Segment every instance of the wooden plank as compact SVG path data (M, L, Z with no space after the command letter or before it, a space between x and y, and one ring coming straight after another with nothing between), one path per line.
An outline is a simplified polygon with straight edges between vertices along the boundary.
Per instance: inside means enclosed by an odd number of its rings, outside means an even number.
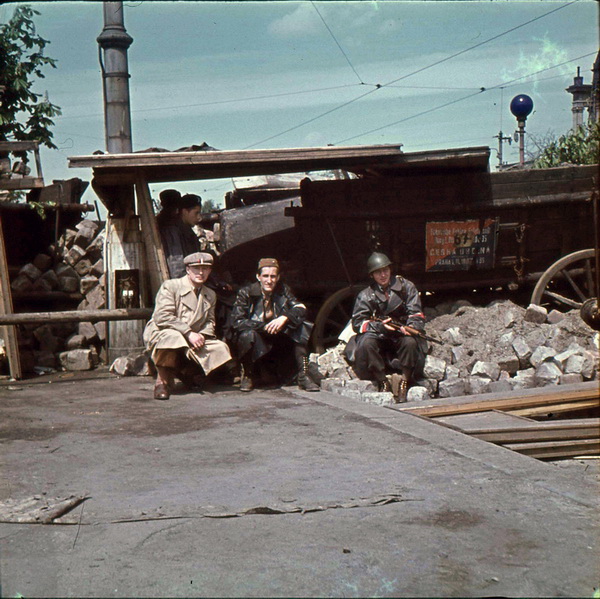
M536 443L518 443L503 445L508 449L536 458L544 458L548 459L582 455L595 455L600 454L600 441L594 440L560 441L552 441Z
M13 152L30 151L35 150L39 148L39 141L0 141L0 152Z
M0 179L0 189L5 190L16 190L27 189L44 188L44 182L42 178L24 177L19 178L7 179Z
M546 413L554 410L554 405L565 404L573 405L573 402L589 401L591 406L600 405L600 400L598 396L598 387L569 391L564 390L558 391L547 391L539 395L524 394L500 399L488 399L482 400L480 395L477 399L454 404L417 407L396 408L400 410L423 416L434 417L497 410L508 411L516 415L527 416L521 409L548 406L553 406L552 410L545 408Z
M168 266L162 245L162 243L152 206L152 202L147 182L144 178L143 174L140 173L137 178L135 187L142 234L144 242L146 261L146 266L148 271L150 284L150 291L153 299L156 295L161 284L169 278Z
M144 167L183 166L191 164L229 164L265 162L281 162L314 159L329 159L397 156L401 154L400 145L376 145L371 146L322 147L308 148L291 148L248 150L218 151L135 153L129 154L108 154L68 157L70 167L75 168L87 167L98 168L133 168Z
M564 403L557 403L552 405L534 406L518 409L513 409L507 410L513 414L528 417L538 416L584 410L600 407L600 401L599 397L594 399L591 399L575 401L568 401Z
M538 421L528 418L515 415L509 412L500 412L510 418L514 425L504 428L492 426L488 428L472 429L468 433L475 434L486 433L488 432L538 430L555 430L583 428L589 427L591 428L595 427L600 435L600 418L574 418L554 420ZM449 417L449 419L462 417L460 415L455 417ZM441 419L435 419L436 422Z
M530 419L518 416L505 412L497 410L436 417L433 420L438 423L448 424L469 433L494 431L507 429L512 430L521 426L526 426L536 422Z
M13 313L13 309L11 292L4 239L2 219L0 213L0 314L4 315ZM16 330L14 326L1 326L0 331L4 340L9 364L10 373L13 379L21 379L22 375Z
M43 312L0 315L0 325L11 325L31 323L84 322L115 321L120 320L146 320L150 318L153 310L149 308L142 308L124 309L119 309L78 310L68 311Z
M598 427L591 427L564 428L555 430L541 428L537 429L518 430L508 431L505 430L482 433L475 433L469 432L470 435L481 440L497 444L522 443L561 440L596 439L600 442L600 432Z

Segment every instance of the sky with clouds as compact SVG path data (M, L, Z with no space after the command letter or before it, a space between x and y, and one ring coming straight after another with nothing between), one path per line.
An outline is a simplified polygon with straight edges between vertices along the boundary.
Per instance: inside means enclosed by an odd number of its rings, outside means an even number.
M591 82L591 69L598 47L598 3L593 0L522 2L518 0L473 1L245 2L169 2L132 0L124 2L125 27L134 40L129 50L130 84L134 151L156 146L170 150L204 142L218 149L265 148L400 143L406 152L481 145L496 148L499 129L510 136L516 127L509 109L510 100L521 92L532 96L536 109L527 121L527 133L542 137L551 132L562 134L571 127L571 96L565 92L580 65L586 83ZM102 87L96 39L103 27L102 2L35 2L37 32L50 42L46 54L58 60L57 69L49 69L37 88L63 109L54 129L57 151L42 151L45 180L91 176L89 170L67 168L67 156L86 155L105 148L102 103ZM179 187L219 202L232 181L192 182ZM14 11L15 4L0 4L0 20L5 23ZM504 149L505 161L518 161L518 149L514 143ZM490 166L498 164L493 151Z

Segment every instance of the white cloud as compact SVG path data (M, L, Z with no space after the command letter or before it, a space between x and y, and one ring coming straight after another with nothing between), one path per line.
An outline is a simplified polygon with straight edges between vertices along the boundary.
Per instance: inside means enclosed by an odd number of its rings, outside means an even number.
M273 21L269 26L269 32L276 36L281 37L320 34L323 26L319 17L311 3L307 2L302 2L290 13L280 18Z

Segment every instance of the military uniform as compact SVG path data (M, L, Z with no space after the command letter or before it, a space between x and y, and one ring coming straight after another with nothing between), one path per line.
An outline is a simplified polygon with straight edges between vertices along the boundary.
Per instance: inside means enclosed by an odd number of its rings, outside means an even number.
M386 369L391 369L395 371L408 370L412 373L412 378L418 378L422 373L428 344L422 339L387 329L381 322L375 321L374 317L382 319L390 317L396 322L413 327L419 331L423 330L425 320L418 292L414 284L400 276L396 276L385 291L374 280L370 286L359 293L356 299L352 316L352 327L356 334L348 343L345 350L346 359L352 364L357 375L362 379L382 382L385 378Z

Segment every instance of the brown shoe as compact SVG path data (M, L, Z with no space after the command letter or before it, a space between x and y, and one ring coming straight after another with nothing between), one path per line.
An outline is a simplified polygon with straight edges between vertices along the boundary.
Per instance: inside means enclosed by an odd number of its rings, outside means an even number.
M408 383L405 376L397 373L391 374L391 389L396 403L403 403L407 401Z
M248 376L242 376L240 383L240 391L243 392L250 392L253 390L254 386L252 378Z
M170 398L170 394L169 389L167 385L163 383L157 383L154 388L154 399L161 400L167 400Z

